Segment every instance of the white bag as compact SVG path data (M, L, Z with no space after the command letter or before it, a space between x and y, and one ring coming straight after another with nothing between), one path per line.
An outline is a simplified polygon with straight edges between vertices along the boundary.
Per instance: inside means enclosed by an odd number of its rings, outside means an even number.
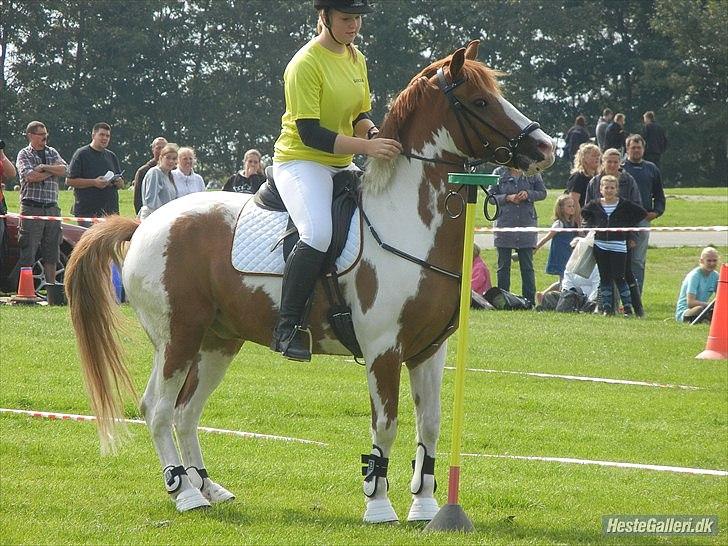
M588 279L593 272L596 261L594 257L593 248L595 232L592 230L583 238L575 238L576 244L568 261L565 269L569 272Z

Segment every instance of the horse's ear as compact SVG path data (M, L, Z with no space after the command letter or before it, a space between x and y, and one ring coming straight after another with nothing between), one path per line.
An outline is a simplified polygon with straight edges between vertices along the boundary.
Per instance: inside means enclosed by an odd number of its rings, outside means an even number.
M457 79L465 61L465 56L466 48L460 48L452 54L452 57L450 63L450 77L453 82Z
M469 60L475 60L477 57L479 45L479 40L472 40L466 45L465 52L465 58Z

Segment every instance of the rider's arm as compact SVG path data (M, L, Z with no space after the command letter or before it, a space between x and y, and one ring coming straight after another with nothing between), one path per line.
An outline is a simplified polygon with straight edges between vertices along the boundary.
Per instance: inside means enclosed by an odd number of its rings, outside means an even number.
M389 139L378 139L370 140L338 134L321 126L318 119L297 119L296 124L302 142L306 145L329 153L340 154L356 154L371 155L382 158L394 158L401 150L401 145L396 141ZM360 121L358 125L363 125L364 121Z

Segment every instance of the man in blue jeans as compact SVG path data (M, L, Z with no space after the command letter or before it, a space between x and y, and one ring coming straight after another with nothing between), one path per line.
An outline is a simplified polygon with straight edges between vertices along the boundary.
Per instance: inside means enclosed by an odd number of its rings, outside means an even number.
M647 210L647 217L639 223L637 227L650 227L651 221L665 213L666 201L659 168L652 162L644 160L645 146L644 139L638 134L634 134L626 139L627 151L627 157L622 168L634 178L640 193L642 206ZM650 236L649 231L638 231L633 233L634 246L631 253L630 268L639 286L640 293L643 293L647 250Z
M518 169L499 167L492 172L499 177L499 183L490 189L500 207L500 214L494 224L495 228L514 227L536 227L538 222L534 203L546 198L547 192L540 174L528 176ZM535 300L536 289L533 265L533 250L537 243L537 232L499 232L495 231L494 244L498 251L497 287L510 292L511 253L515 250L518 256L522 282L522 295L533 304Z

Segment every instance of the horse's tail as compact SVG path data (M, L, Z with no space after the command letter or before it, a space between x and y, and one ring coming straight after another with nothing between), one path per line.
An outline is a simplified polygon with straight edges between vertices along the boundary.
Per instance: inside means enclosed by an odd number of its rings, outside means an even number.
M112 261L120 266L123 260L125 241L129 241L139 225L138 221L118 216L111 216L85 233L73 250L66 268L65 283L72 321L76 334L77 344L92 409L96 417L102 452L115 452L119 429L125 433L123 417L123 390L137 398L132 379L122 360L122 352L118 336L121 321L112 286L110 267Z

